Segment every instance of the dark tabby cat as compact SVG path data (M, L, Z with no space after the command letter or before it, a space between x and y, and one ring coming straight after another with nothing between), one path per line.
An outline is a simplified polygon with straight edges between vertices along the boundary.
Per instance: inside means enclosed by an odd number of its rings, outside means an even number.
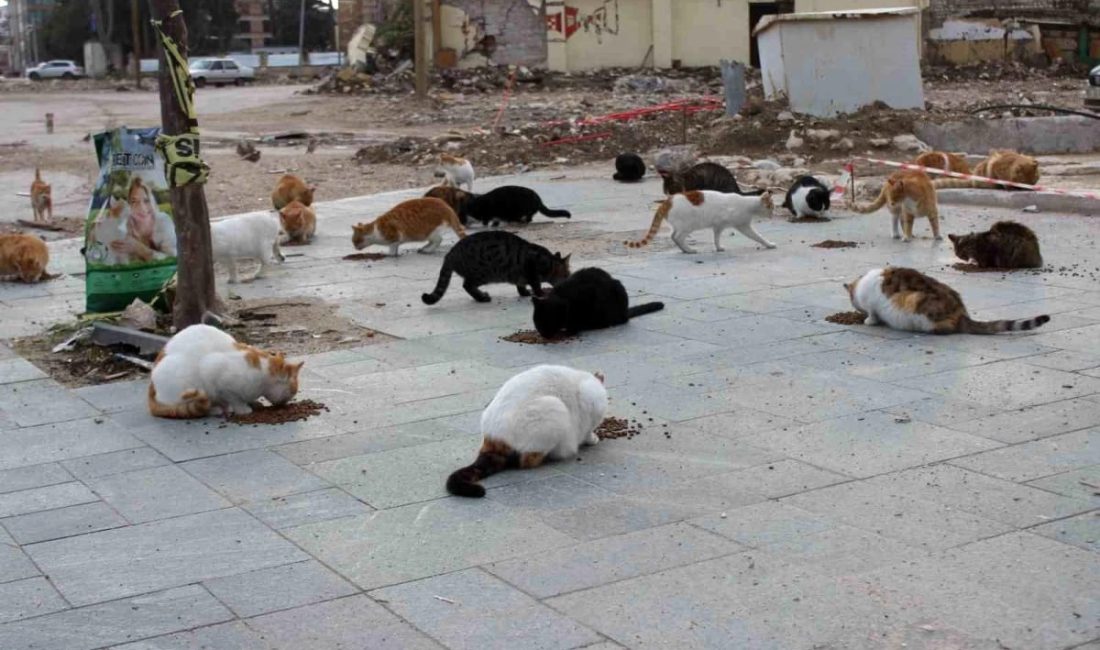
M530 223L535 213L540 213L548 217L571 218L571 213L565 210L552 210L547 208L534 190L520 186L503 186L481 195L475 195L468 201L466 209L469 216L482 222L483 224L497 226L502 222L523 223Z
M437 284L433 292L422 295L423 303L430 305L437 303L447 290L452 273L457 273L464 278L463 288L478 302L489 302L492 298L478 287L492 283L507 283L515 285L520 296L543 295L542 282L556 284L569 276L569 256L562 257L560 253L552 253L544 247L533 244L516 235L502 231L488 231L469 235L455 244L445 256Z
M695 165L686 170L672 172L665 175L663 185L665 194L669 195L694 190L711 190L726 193L731 193L754 196L763 194L763 190L742 191L732 173L724 166L711 162L703 162Z
M646 171L646 166L642 158L635 153L621 153L615 160L616 173L612 176L614 180L622 182L635 182L641 180Z
M544 297L535 297L533 318L536 329L543 337L552 338L560 334L574 334L587 330L600 329L624 324L631 318L658 311L665 307L662 302L652 302L632 307L628 307L628 295L623 285L604 270L597 268L586 268L578 271L559 283Z
M947 235L954 246L956 256L965 261L973 261L981 267L1004 268L1040 268L1043 263L1037 236L1030 228L1013 221L1001 221L994 224L988 231L963 235Z
M424 196L443 200L454 210L462 225L466 226L468 221L467 206L470 200L477 195L452 186L440 185L430 189Z

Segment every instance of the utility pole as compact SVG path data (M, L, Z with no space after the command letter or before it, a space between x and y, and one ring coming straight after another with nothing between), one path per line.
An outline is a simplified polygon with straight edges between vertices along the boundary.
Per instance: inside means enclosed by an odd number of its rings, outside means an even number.
M203 184L192 183L169 189L177 238L177 288L172 320L178 331L190 325L202 322L204 314L216 306L215 279L213 267L209 218ZM168 63L162 46L158 46L159 58L158 86L161 111L162 129L166 135L177 135L187 132L190 128L188 115L176 96ZM182 13L171 17L179 8L178 0L152 0L155 20L162 21L162 30L175 41L185 60L188 50L187 31Z
M418 99L424 99L427 93L428 81L428 64L426 60L427 40L426 24L424 6L424 0L412 0L414 9L414 33L415 41L414 54L416 95Z
M140 17L140 9L139 0L131 0L132 32L132 52L135 80L135 86L138 90L142 88L141 77L141 40Z
M300 9L299 43L299 66L305 66L307 62L304 47L305 24L306 8L306 0L301 0Z

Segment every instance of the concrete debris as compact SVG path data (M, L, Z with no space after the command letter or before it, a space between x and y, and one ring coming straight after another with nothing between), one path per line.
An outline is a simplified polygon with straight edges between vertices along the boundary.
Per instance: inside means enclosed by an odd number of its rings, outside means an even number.
M786 141L785 145L788 150L794 151L802 148L805 142L803 138L798 137L795 130L791 130L788 138Z
M901 134L893 137L892 140L893 146L897 149L906 152L918 153L932 150L929 146L920 140L914 134Z

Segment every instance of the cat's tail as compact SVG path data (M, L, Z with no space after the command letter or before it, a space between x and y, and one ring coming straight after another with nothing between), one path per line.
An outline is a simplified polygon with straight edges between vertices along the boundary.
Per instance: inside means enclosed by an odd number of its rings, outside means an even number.
M35 169L35 181L38 182L42 182L42 179L40 174L40 170L37 166Z
M562 209L556 210L547 208L541 201L538 208L538 212L548 217L563 218L571 218L571 214L569 211Z
M766 190L754 188L750 190L743 190L739 193L743 196L760 196L764 194Z
M662 310L664 307L664 303L660 302L650 302L630 307L627 312L628 318L632 319L632 318L656 312Z
M959 325L959 333L982 334L993 334L1010 331L1024 331L1036 328L1050 321L1050 315L1041 315L1033 318L1016 320L975 321L966 316L961 319Z
M465 238L467 235L460 218L452 208L446 218L448 224L455 232L459 239Z
M477 483L483 479L506 469L519 467L521 455L505 443L486 439L483 443L477 458L473 464L455 471L447 479L446 488L449 493L458 496L474 498L484 497L486 489Z
M188 419L206 416L210 412L211 401L204 391L192 389L184 392L178 404L165 404L157 401L155 386L150 382L147 397L148 408L151 414L156 417L175 419Z
M670 197L660 205L655 213L650 229L642 239L635 241L628 241L624 242L625 246L629 248L640 248L650 243L656 235L660 228L661 223L665 220L672 206L672 198Z
M873 203L867 206L860 206L854 202L854 196L853 199L853 203L851 207L852 211L857 213L864 214L875 212L886 204L889 185L889 181L884 184L880 193Z
M447 260L444 259L437 284L433 292L422 294L422 301L428 305L433 305L437 303L445 293L449 285L452 273L452 270Z

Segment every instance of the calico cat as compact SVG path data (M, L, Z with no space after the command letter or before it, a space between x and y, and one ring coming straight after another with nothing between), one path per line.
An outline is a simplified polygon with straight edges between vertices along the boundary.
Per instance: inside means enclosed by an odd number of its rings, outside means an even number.
M426 245L417 250L421 253L432 253L440 247L445 230L453 230L461 240L467 235L455 212L442 200L430 197L413 199L402 202L370 223L353 225L353 244L358 251L373 243L388 246L392 256L399 256L399 246L404 242L427 241Z
M423 196L426 198L436 198L442 200L452 208L458 217L460 222L464 226L468 225L468 203L476 195L453 186L440 185L432 188Z
M563 333L568 335L625 324L631 318L659 311L665 307L663 303L655 302L629 307L627 292L623 285L604 270L597 268L584 268L574 273L554 287L546 296L533 298L534 310L533 317L535 328L544 338L552 338Z
M28 283L38 282L46 272L49 256L46 244L36 236L18 233L12 234L0 234L0 276L15 275L22 281Z
M312 208L297 201L292 201L279 211L279 218L281 226L289 241L301 244L307 244L311 242L316 230L316 213Z
M649 230L641 240L623 242L629 248L639 248L651 242L659 230L662 222L666 220L673 226L672 239L685 254L698 252L689 246L686 239L692 232L705 229L713 230L715 250L721 252L720 237L723 230L731 227L771 250L777 246L762 237L752 226L753 217L770 215L773 205L770 195L766 193L759 196L751 196L713 191L689 191L670 196L658 207Z
M994 151L974 168L973 174L979 176L1018 183L1033 185L1039 181L1039 168L1037 160L1029 156L1010 151L999 150ZM983 181L959 179L938 179L934 185L936 189L961 188L988 188L1021 189Z
M612 179L621 182L635 182L640 180L644 177L646 170L646 166L642 158L635 153L622 153L616 157L615 164L616 171Z
M555 285L569 276L569 256L562 257L561 253L552 253L544 247L529 242L514 234L502 231L488 231L469 235L457 243L445 256L434 292L422 294L422 301L429 306L437 303L447 290L452 273L457 273L464 278L463 288L478 302L490 302L490 296L479 289L483 285L493 283L507 283L515 286L520 296L543 295L542 283L546 282Z
M724 166L711 162L701 162L685 170L676 171L663 175L663 188L666 195L695 190L708 190L725 193L741 194L748 196L760 196L765 190L742 191L732 173Z
M261 276L274 259L281 263L284 258L279 248L280 228L279 221L269 214L248 214L228 218L211 224L211 234L212 250L214 261L223 263L229 271L229 283L238 283L237 260L250 258L258 260L260 265L256 273L245 281L251 281Z
M788 190L783 206L791 212L794 218L811 217L821 217L825 211L829 210L831 190L817 179L808 175L797 178Z
M308 207L312 204L316 187L312 185L308 186L300 177L290 174L284 174L278 181L271 195L273 206L276 211L280 211L284 207L293 201L297 201Z
M909 242L912 237L912 229L917 216L926 216L930 222L935 240L942 240L940 233L938 207L932 181L923 171L899 171L888 177L879 195L873 203L867 206L852 205L852 211L859 213L872 213L886 204L893 216L892 223L893 238ZM899 234L899 223L901 224L904 234Z
M465 185L468 192L473 192L473 183L475 179L475 174L473 166L467 159L446 154L440 154L440 163L438 175L441 173L444 179L443 183L450 186L457 187Z
M499 226L501 222L522 223L530 223L535 213L540 213L548 217L571 218L571 213L566 210L553 210L546 207L536 191L520 186L502 186L484 194L473 195L467 204L468 215L486 225Z
M304 362L288 363L282 354L272 354L238 342L229 334L208 325L196 324L183 329L169 340L158 357L152 371L147 396L147 405L152 416L166 418L195 418L207 416L215 406L226 416L251 413L254 405L262 396L274 405L286 404L297 394L300 369Z
M963 174L970 174L970 168L964 156L960 154L937 151L930 151L922 154L913 160L913 164L919 165L925 167L945 170Z
M50 185L44 182L41 176L39 168L35 168L35 176L30 188L30 195L33 213L33 219L35 222L44 221L52 221L52 190Z
M608 397L602 375L557 365L540 365L515 375L504 384L483 412L480 424L483 440L475 462L452 473L445 484L448 492L457 496L479 498L485 496L485 490L477 481L508 468L536 468L547 459L562 460L575 457L581 445L594 445L600 442L594 431L603 420L608 404Z
M1032 230L1022 224L1012 221L1001 221L994 224L988 231L963 235L948 234L948 236L954 247L956 256L963 261L973 261L981 267L994 268L1040 268L1043 264L1038 238Z
M888 267L884 269L873 269L852 283L844 285L849 294L853 307L866 315L866 325L884 324L892 329L939 334L963 333L976 334L992 334L1000 332L1028 330L1041 326L1050 320L1048 314L1022 320L976 321L971 319L959 294L948 286L911 268Z

